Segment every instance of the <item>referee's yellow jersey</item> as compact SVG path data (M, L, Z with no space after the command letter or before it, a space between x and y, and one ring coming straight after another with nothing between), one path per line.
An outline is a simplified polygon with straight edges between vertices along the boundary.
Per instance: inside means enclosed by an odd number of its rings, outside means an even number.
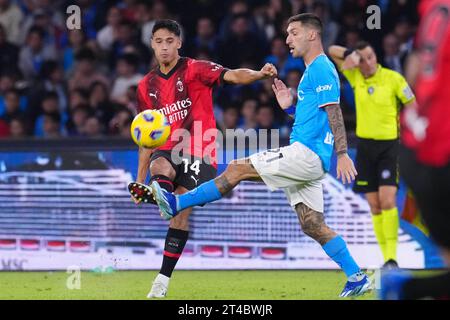
M378 65L376 73L366 80L358 68L355 68L341 71L347 79L352 87L354 92L356 108L356 134L359 138L379 140L391 140L399 138L399 108L400 104L406 104L414 100L415 98L413 93L403 76L397 72Z

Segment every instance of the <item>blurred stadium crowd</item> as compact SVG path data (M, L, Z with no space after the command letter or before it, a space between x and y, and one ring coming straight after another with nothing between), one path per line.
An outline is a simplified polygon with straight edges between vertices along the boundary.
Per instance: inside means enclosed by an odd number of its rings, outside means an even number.
M183 25L183 46L181 54L190 57L215 61L229 68L247 67L258 69L267 61L278 67L279 75L290 87L297 88L304 68L303 61L291 58L285 43L286 18L301 12L313 12L324 22L324 48L336 43L351 48L360 40L367 40L374 46L381 64L402 73L407 55L411 52L417 23L416 1L406 0L228 0L155 0L151 1L129 0L118 1L94 0L62 1L39 0L0 0L0 138L40 137L49 138L80 136L93 137L108 135L129 137L129 127L135 111L135 94L137 83L155 64L150 46L151 30L156 19L173 18ZM270 79L250 86L224 86L215 90L215 111L219 128L280 128L281 136L289 136L290 120L276 107ZM349 134L354 128L354 105L352 89L342 77L341 103ZM82 30L68 30L66 26L66 7L76 3L82 11ZM367 30L366 25L366 9L372 3L382 8L381 30Z

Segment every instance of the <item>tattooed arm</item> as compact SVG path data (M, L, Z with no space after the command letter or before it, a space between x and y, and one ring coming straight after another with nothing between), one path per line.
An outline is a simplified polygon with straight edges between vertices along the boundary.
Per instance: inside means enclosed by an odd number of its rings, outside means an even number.
M353 162L347 153L347 143L345 127L343 118L341 110L339 104L334 104L326 107L325 106L328 117L329 122L334 138L335 149L337 154L338 159L337 166L337 179L341 178L344 183L351 183L355 178L357 172L354 166Z

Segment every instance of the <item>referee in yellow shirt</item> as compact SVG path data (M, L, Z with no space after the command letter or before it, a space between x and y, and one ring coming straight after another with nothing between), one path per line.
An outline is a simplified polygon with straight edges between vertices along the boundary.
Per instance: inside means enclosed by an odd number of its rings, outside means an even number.
M372 46L366 42L360 42L354 51L338 46L330 46L329 54L351 85L354 92L356 107L356 134L358 138L356 161L356 167L358 174L353 188L355 192L364 193L371 209L374 231L383 255L385 268L397 268L397 250L399 219L398 210L396 206L396 195L398 187L399 111L401 105L407 107L415 103L415 97L403 76L397 72L383 67L378 63L376 54Z

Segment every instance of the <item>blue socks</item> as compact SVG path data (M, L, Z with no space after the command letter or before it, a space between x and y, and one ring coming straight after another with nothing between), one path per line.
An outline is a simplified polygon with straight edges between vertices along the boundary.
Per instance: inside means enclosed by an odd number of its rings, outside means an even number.
M345 242L341 236L336 236L325 244L322 247L328 256L334 261L335 261L348 277L352 276L360 271L360 269L350 254L350 253Z
M177 212L193 206L201 205L218 200L223 197L216 185L214 180L211 180L202 184L196 188L184 194L177 195Z

